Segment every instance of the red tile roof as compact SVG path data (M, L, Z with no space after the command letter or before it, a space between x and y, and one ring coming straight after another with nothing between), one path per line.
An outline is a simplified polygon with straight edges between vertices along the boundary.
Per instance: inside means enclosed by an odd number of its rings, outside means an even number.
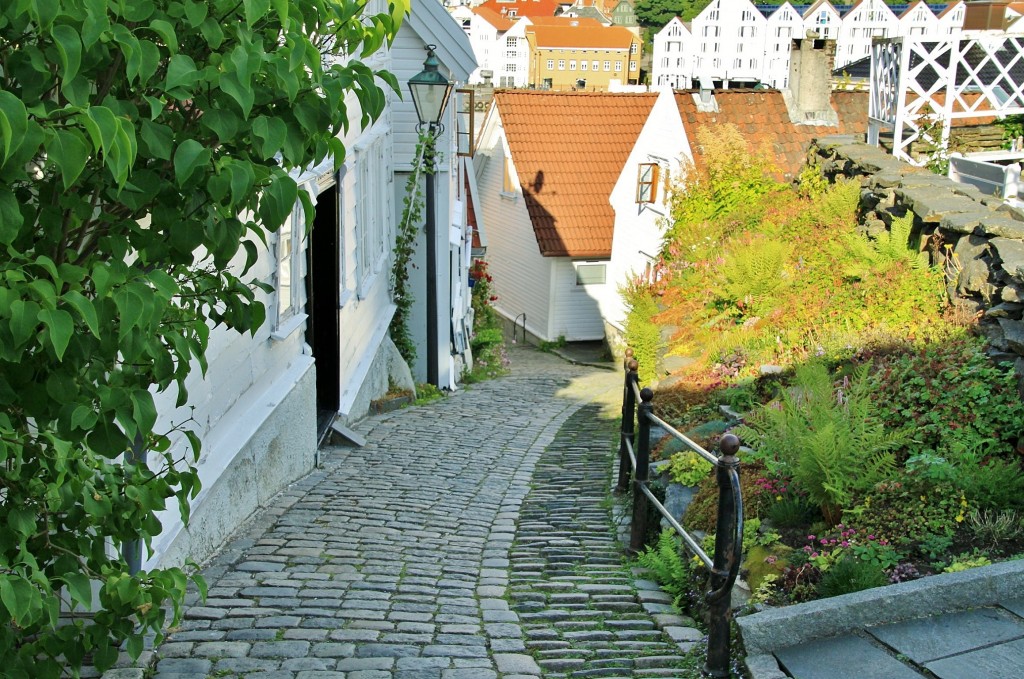
M482 6L478 6L471 11L476 14L486 21L499 31L507 31L514 25L515 21L506 17L496 12L491 8Z
M635 38L629 30L619 26L603 26L594 20L598 27L563 25L536 25L526 30L535 34L537 46L543 48L586 48L609 49L628 49Z
M714 91L714 95L719 110L715 112L700 112L695 102L695 95L699 98L698 91L677 91L675 97L694 155L694 162L700 167L704 162L696 140L696 132L701 127L728 124L734 125L754 149L768 144L775 154L775 161L781 175L780 179L791 180L798 174L805 161L807 149L811 140L830 135L864 133L867 127L867 92L837 92L832 95L833 106L839 117L839 126L805 125L792 123L781 92L776 90L730 89Z
M554 16L559 4L556 0L489 0L478 6L487 8L499 14L507 14L509 10L515 10L516 16L522 17L545 16Z
M494 97L542 256L565 256L577 258L610 258L615 217L609 197L657 97L653 94L625 94L597 92L496 91Z
M573 22L580 27L585 27L602 28L603 24L596 19L591 17L572 17L559 16L555 17L530 17L530 23L536 26L562 26L573 25Z

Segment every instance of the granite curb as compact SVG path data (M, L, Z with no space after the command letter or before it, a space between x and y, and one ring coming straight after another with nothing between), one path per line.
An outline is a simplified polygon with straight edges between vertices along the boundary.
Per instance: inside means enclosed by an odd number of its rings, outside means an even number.
M773 654L783 648L849 633L863 628L997 604L1018 597L1024 589L1024 560L1014 560L956 573L940 574L912 581L816 601L768 610L736 618L747 654L747 666L753 679L778 679L788 676L780 670Z

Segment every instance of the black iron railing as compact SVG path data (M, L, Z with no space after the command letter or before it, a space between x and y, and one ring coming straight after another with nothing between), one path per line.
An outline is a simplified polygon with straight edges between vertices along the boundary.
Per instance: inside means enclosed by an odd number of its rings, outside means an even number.
M720 456L710 453L654 414L653 391L649 388L640 388L636 362L630 349L626 351L617 493L625 493L629 488L632 474L632 518L629 551L634 554L641 552L647 545L649 507L653 505L679 535L688 549L710 569L710 588L704 597L709 609L709 630L707 660L703 673L711 677L729 677L730 648L731 591L739 570L742 554L743 516L740 488L738 451L741 443L735 435L726 434L719 441ZM697 542L666 509L649 488L649 474L652 425L656 425L715 466L719 496L714 557L710 557Z

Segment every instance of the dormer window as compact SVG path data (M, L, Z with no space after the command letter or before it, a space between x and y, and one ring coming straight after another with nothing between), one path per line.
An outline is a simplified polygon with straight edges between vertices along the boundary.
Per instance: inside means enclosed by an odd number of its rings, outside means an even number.
M639 163L638 168L636 199L637 204L649 204L657 201L657 194L660 171L660 166L656 163Z

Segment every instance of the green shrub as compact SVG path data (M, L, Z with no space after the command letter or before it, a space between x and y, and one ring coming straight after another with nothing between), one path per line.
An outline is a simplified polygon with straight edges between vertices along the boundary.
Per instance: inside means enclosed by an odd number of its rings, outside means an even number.
M660 534L656 545L648 548L637 556L637 560L640 565L650 571L651 577L669 594L673 597L673 603L678 606L681 601L687 594L690 588L691 580L691 571L688 558L683 554L680 543L673 530L665 530Z
M658 312L657 302L650 294L639 292L626 300L629 309L625 323L625 339L628 346L634 350L634 357L638 363L638 374L642 384L650 383L655 378L658 352L661 347L661 337L659 328L651 318Z
M803 498L798 496L783 497L783 498L768 506L767 516L771 523L780 528L794 528L808 525L815 520L817 513L817 508Z
M943 572L950 573L960 572L974 568L990 565L992 562L986 557L982 555L972 554L968 553L959 555L953 558L950 564L943 569Z
M839 509L850 504L856 492L869 489L894 469L894 459L891 450L907 438L907 431L888 431L875 415L874 406L869 397L866 369L859 369L837 390L827 369L815 361L797 368L794 386L784 393L779 405L770 404L756 411L750 419L750 426L760 433L759 449L779 461L798 487L807 493L809 499L820 507L825 518L833 524L839 521Z
M479 330L471 339L471 345L474 351L477 352L485 348L500 344L504 342L504 337L501 328L495 327L490 327Z
M713 469L713 465L697 453L692 451L676 452L671 456L668 471L671 480L685 486L696 486L708 476Z
M832 597L887 585L889 581L887 576L879 565L850 556L845 556L834 563L823 575L817 587L818 594L823 597Z

